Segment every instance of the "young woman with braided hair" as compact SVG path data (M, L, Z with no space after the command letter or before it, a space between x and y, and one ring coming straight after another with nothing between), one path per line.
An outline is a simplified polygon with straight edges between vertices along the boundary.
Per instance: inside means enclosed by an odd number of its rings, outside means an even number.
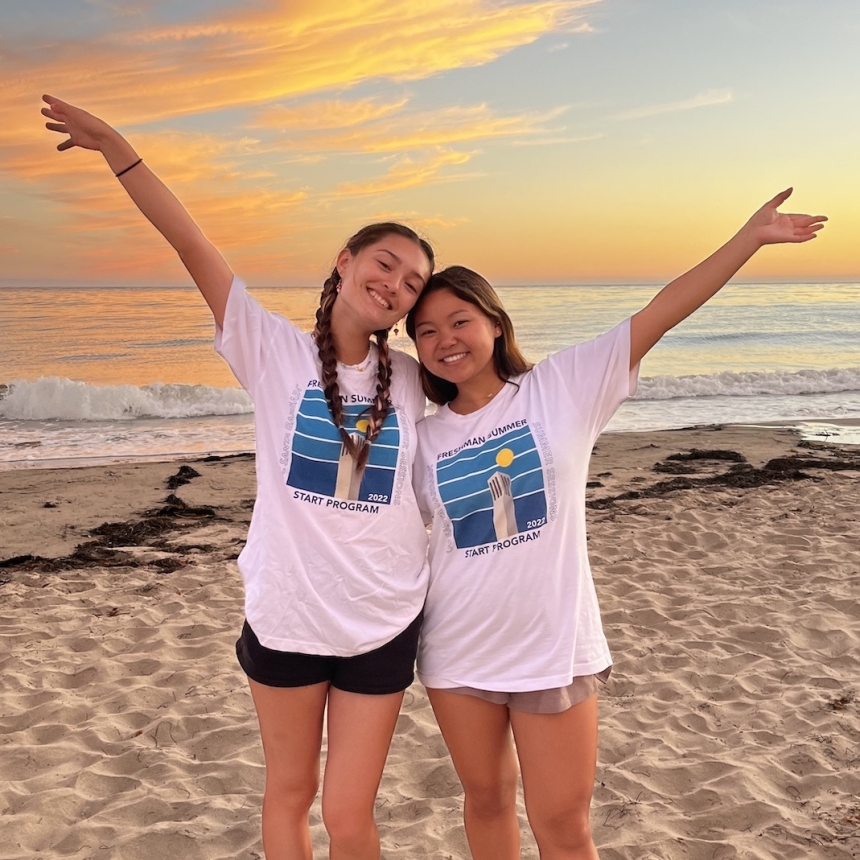
M347 242L324 286L313 334L302 333L284 318L266 311L254 300L176 198L145 165L127 141L101 119L47 95L47 129L69 135L57 149L79 147L100 152L139 209L174 248L211 309L216 323L216 347L255 402L257 497L246 545L238 560L245 584L246 620L235 650L249 682L260 726L266 763L262 836L267 860L312 860L308 815L319 786L323 720L327 711L328 745L321 806L333 860L377 860L381 848L372 810L405 687L410 685L427 582L426 535L410 481L418 421L423 417L425 401L415 360L388 347L388 330L410 310L433 271L432 248L406 226L387 222L364 227Z

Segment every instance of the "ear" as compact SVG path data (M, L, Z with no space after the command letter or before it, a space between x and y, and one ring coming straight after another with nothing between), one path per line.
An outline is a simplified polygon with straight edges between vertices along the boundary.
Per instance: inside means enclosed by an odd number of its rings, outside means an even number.
M352 260L352 255L349 249L345 248L337 255L336 266L342 280Z
M501 336L502 334L502 330L500 325L496 323L494 333L494 337L497 338Z

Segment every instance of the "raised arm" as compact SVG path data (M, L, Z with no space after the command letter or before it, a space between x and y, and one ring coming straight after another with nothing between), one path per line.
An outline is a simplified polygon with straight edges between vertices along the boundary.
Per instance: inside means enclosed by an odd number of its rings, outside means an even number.
M777 211L793 192L790 188L779 194L759 209L739 231L728 242L699 264L664 287L645 308L633 316L631 322L631 348L630 367L634 367L660 339L668 331L696 310L720 290L761 247L768 244L801 243L815 238L816 232L823 227L827 217L796 214L784 214Z
M233 276L229 266L218 251L204 235L177 198L140 159L133 147L114 129L99 118L49 95L42 97L48 106L41 113L53 121L45 124L48 129L70 136L56 147L61 152L76 146L101 153L115 174L123 174L117 178L139 209L176 251L208 304L218 325L222 324L228 295Z

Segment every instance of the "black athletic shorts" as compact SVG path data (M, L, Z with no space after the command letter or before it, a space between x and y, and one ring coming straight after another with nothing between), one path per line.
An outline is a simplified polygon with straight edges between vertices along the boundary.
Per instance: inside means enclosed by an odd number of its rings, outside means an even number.
M405 630L389 642L370 652L350 657L325 656L273 650L262 645L246 620L236 646L236 652L240 665L248 677L260 684L273 687L300 687L326 682L345 692L375 695L391 694L405 690L414 681L414 667L422 618L422 612Z

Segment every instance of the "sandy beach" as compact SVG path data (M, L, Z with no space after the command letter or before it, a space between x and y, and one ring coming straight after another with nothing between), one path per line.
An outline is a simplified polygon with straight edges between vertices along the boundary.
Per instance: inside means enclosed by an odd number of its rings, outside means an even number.
M728 426L602 436L593 455L588 498L591 560L615 665L601 702L600 758L592 817L594 836L602 860L743 860L860 858L860 448L801 442L790 428ZM236 565L254 502L254 464L251 455L192 461L0 472L0 860L259 860L263 759L251 700L232 648L242 620L242 585ZM417 683L407 693L377 803L384 858L468 858L461 820L462 793L422 688ZM318 803L311 819L317 858L328 856ZM520 802L524 858L538 858Z

